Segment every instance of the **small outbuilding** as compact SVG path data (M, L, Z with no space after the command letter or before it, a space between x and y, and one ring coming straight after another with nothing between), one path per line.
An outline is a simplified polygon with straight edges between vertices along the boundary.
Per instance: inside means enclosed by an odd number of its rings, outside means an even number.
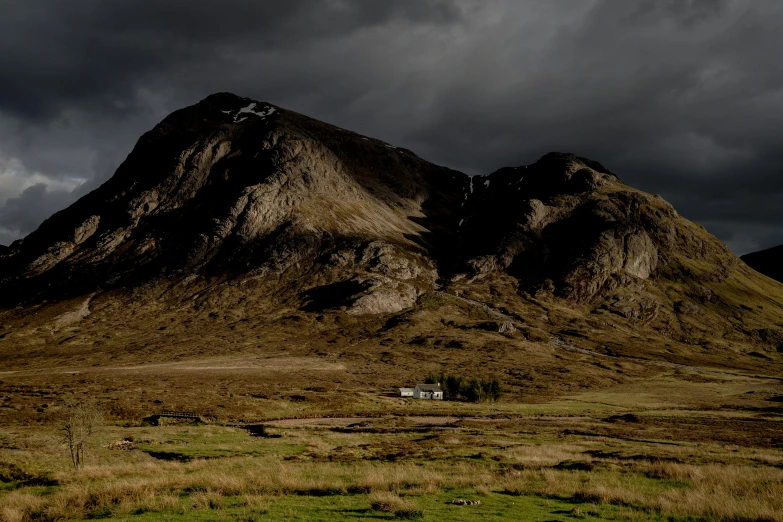
M399 396L402 397L413 397L414 395L414 389L412 388L399 388Z
M442 400L443 398L443 392L440 387L439 383L435 384L417 384L414 390L413 397L417 399Z

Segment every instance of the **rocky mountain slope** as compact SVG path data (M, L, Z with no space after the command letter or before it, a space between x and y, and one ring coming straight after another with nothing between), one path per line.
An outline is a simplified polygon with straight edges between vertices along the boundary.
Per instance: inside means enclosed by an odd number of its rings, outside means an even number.
M221 93L171 115L143 136L112 179L67 209L51 217L25 239L14 243L0 261L4 297L21 300L78 295L108 288L133 286L160 278L175 282L195 276L273 280L293 271L300 275L312 270L314 262L334 268L311 274L315 280L340 281L355 291L373 289L373 295L400 302L392 307L410 306L421 291L434 288L436 276L433 257L427 255L455 241L460 201L469 181L465 175L425 162L410 152L268 105ZM379 304L380 297L369 297L356 305L355 311L382 312L393 306ZM356 273L348 282L344 277L347 272Z
M474 348L494 343L526 349L536 346L575 347L613 356L621 354L688 363L698 360L733 366L763 361L779 363L783 346L783 288L747 267L702 227L685 220L660 197L632 189L599 163L569 154L551 153L532 164L473 177L424 161L412 152L267 104L222 92L172 114L142 137L112 179L0 253L0 299L2 303L0 348L80 341L88 352L96 336L122 341L123 348L156 346L145 357L165 357L187 340L188 348L245 345L249 337L264 343L293 343L329 352L365 343L382 346ZM63 338L63 324L77 333Z
M743 255L741 259L753 269L773 279L783 282L783 245L756 252Z

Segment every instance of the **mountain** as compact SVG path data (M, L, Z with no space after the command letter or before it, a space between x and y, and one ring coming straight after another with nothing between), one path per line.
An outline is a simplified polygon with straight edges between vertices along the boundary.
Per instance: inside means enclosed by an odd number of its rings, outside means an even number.
M704 228L685 219L658 196L635 190L598 162L566 153L549 153L536 162L473 177L426 161L407 150L268 104L222 92L170 115L142 137L112 178L0 254L0 353L10 364L67 364L75 358L87 365L147 363L261 350L354 362L354 378L395 384L412 375L469 367L490 375L501 373L514 389L562 390L617 381L633 372L580 362L584 354L633 361L739 369L757 373L778 373L783 355L783 287L750 269Z
M783 245L756 252L743 255L741 258L745 263L755 270L773 279L783 282Z
M162 278L175 282L197 275L229 279L307 278L313 282L337 284L346 291L373 289L350 312L392 312L412 305L418 296L446 280L476 281L494 272L513 275L525 291L551 290L556 296L587 303L620 287L637 288L649 278L693 283L725 280L737 261L719 241L683 219L662 199L628 188L599 163L567 154L550 153L531 166L504 169L475 178L426 162L408 151L276 107L227 94L217 94L192 107L175 112L143 136L112 179L64 211L55 214L28 237L11 245L1 264L5 294L62 298L120 286L132 286Z
M196 274L212 277L284 278L292 272L308 272L313 260L335 267L334 276L322 272L314 276L340 279L341 269L350 257L368 272L355 282L358 287L373 287L380 293L396 288L409 306L419 290L434 287L434 268L426 249L437 250L455 238L459 203L468 183L467 176L426 162L411 153L276 107L221 93L169 116L142 138L111 180L67 209L52 216L24 240L15 242L1 262L5 295L55 297L75 295L118 286L131 286L161 278L174 282ZM384 275L400 273L401 286Z

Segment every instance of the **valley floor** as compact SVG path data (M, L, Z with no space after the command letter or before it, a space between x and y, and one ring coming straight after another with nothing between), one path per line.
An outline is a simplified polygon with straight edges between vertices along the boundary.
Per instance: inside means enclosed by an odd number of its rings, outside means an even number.
M297 418L261 420L250 431L240 423L172 424L152 427L133 422L113 422L101 429L88 451L87 466L77 471L72 470L55 423L7 426L0 430L0 518L5 521L107 519L134 521L173 520L387 520L405 518L428 520L678 520L783 521L783 417L775 385L754 393L765 393L767 408L716 407L711 411L688 409L674 392L676 379L661 377L651 381L648 393L591 392L538 404L504 401L491 404L402 400L382 397L376 400L398 406L391 414L357 407L350 416L324 416L302 411ZM720 400L717 388L693 383L680 386L678 393L703 394ZM724 383L723 393L738 393L747 382ZM453 505L454 500L480 501L478 505Z
M93 300L93 313L63 325L53 319L81 308L81 301L59 303L34 315L6 313L0 343L0 520L11 522L108 518L129 521L178 520L394 520L627 520L783 522L783 382L779 352L757 352L724 339L696 344L676 342L652 330L580 319L579 311L553 303L541 319L533 309L516 335L479 328L498 314L455 298L390 319L308 314L280 309L275 317L223 305L185 314L171 307L126 308L107 298ZM497 402L419 401L397 397L394 390L441 373L501 381L506 394ZM92 401L105 412L106 424L87 449L86 467L74 472L58 427L68 402ZM205 419L201 424L142 425L142 418L161 410L196 411ZM481 501L472 505L453 505L454 500ZM228 310L224 317L213 316L211 309Z

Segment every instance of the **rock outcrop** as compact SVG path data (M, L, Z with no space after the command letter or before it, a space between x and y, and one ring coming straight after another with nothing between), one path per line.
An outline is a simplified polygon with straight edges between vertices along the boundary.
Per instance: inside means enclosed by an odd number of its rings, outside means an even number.
M581 302L590 301L606 291L637 285L682 264L682 261L708 261L717 278L725 277L735 260L726 247L701 229L695 233L670 205L658 197L632 189L598 163L568 154L552 153L530 166L502 169L489 175L474 178L471 185L472 197L468 199L467 216L461 228L469 257L467 277L471 280L479 279L494 271L506 271L519 279L523 287L533 292L537 289L550 290L559 296Z

